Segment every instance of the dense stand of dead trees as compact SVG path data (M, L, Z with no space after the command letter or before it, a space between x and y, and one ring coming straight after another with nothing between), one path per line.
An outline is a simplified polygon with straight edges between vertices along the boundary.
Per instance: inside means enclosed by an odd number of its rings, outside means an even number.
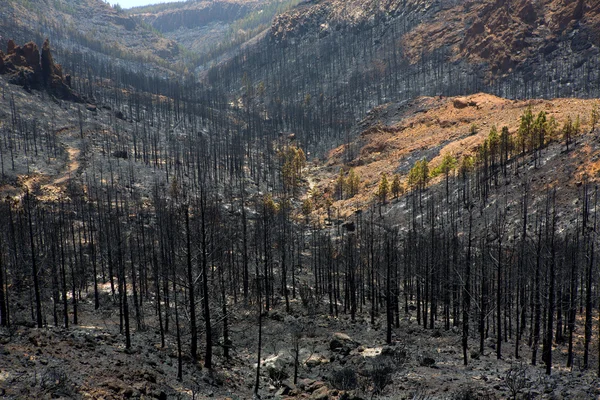
M212 369L214 345L224 348L223 357L229 357L233 345L228 330L230 312L240 307L256 307L260 327L263 315L282 303L288 312L294 300L312 294L332 316L369 314L372 325L385 320L385 340L391 343L402 318L413 318L426 329L462 330L463 361L467 364L475 351L486 352L486 341L493 340L497 358L503 358L503 342L515 341L515 357L522 357L523 346L529 346L532 365L543 361L549 374L552 369L552 346L566 346L568 367L590 368L590 350L594 333L593 314L597 308L597 187L583 182L579 194L579 209L573 220L560 225L554 188L536 196L524 185L520 198L509 200L502 192L503 184L521 170L517 157L533 157L533 153L503 158L485 152L472 167L450 180L450 190L416 189L387 207L405 203L409 211L406 226L387 220L374 208L355 213L350 224L327 227L305 218L296 218L300 203L293 194L302 174L290 180L284 154L275 144L265 155L255 179L272 188L273 195L262 196L247 190L254 182L251 171L220 160L231 158L217 143L200 138L186 140L187 150L176 146L169 153L182 158L182 163L173 162L169 182L157 180L145 202L133 186L118 184L119 180L88 176L84 185L70 184L66 198L58 202L39 201L34 193L0 203L0 218L6 229L0 233L0 321L3 326L31 321L41 328L50 325L69 327L81 323L80 303L87 300L97 308L116 305L126 347L130 349L135 332L146 329L149 309L153 310L162 346L170 344L165 338L175 337L181 378L183 353ZM583 348L576 347L575 327L584 326ZM133 173L115 165L114 174ZM247 167L253 159L236 154ZM484 207L492 198L496 205ZM158 168L168 169L168 160ZM135 182L134 175L123 181Z
M253 107L261 93L247 85L241 123L232 123L223 97L190 83L186 85L130 76L140 91L99 90L100 73L73 81L80 91L127 115L114 114L114 135L105 135L98 141L107 170L95 170L79 183L74 179L65 197L58 202L37 200L35 188L20 198L0 203L0 223L7 228L0 233L0 323L4 326L32 321L39 327L51 325L68 327L81 323L80 302L90 300L96 309L115 305L119 310L119 324L127 348L132 347L132 337L151 323L146 311L153 311L162 347L175 342L179 356L178 378L183 378L183 353L210 369L214 366L213 347L220 346L226 359L234 346L229 335L230 313L240 307L254 307L259 321L258 356L260 361L263 314L283 303L288 312L297 299L314 310L320 303L331 316L369 314L372 325L385 318L385 340L391 343L403 318L413 318L426 329L461 330L465 365L475 349L486 352L486 339L494 338L496 357L503 357L503 342L514 340L517 359L526 343L531 350L531 364L543 361L551 373L553 344L567 346L569 368L579 359L575 339L576 328L584 324L582 367L590 368L590 347L594 335L593 312L597 309L596 238L597 188L586 183L581 186L578 215L561 228L553 188L541 195L530 192L526 183L519 200L503 200L501 186L526 169L519 164L532 158L536 166L544 146L533 121L524 121L519 148L511 148L504 130L481 147L473 163L462 165L458 177L446 176L445 196L422 183L401 200L407 203L409 219L402 224L384 219L374 208L356 213L347 227L325 225L298 216L298 187L303 175L288 165L284 139L277 141L273 133L287 127L306 130L333 118L335 107L320 103L322 118L307 123L308 113L272 103L272 122L266 122ZM2 176L15 168L15 155L58 157L54 123L23 119L12 100L10 121L0 128ZM160 171L151 189L137 187L136 164ZM109 67L101 73L108 79L123 79ZM324 99L303 97L307 105ZM495 206L485 207L496 194ZM273 195L260 195L264 188Z

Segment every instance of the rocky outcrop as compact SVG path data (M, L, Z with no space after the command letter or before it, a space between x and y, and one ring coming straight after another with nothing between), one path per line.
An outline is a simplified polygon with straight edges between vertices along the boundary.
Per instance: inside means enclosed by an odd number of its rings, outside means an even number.
M417 62L423 54L427 54L443 48L451 48L456 58L461 58L476 64L486 64L493 75L503 75L525 65L540 54L547 58L556 51L561 43L576 53L589 51L592 46L598 47L600 43L600 3L581 0L542 0L535 2L528 0L476 0L465 0L459 2L453 7L437 14L431 19L423 23L403 38L403 46L406 54L413 62ZM582 54L582 57L590 57L594 54Z
M387 25L393 18L410 16L407 21L412 25L399 41L408 63L416 64L429 55L447 51L451 62L462 60L476 66L481 66L491 76L503 76L530 64L539 64L538 54L546 58L554 58L568 55L564 47L586 59L596 56L596 51L600 45L600 2L580 0L541 0L533 2L529 0L447 0L443 1L419 0L324 0L316 2L308 2L303 5L276 17L272 24L270 38L276 43L304 40L311 35L322 37L346 31L355 34L380 25ZM562 53L557 51L562 46Z
M49 42L47 38L42 47L41 55L38 46L31 41L23 46L17 46L13 40L9 40L7 47L7 53L5 54L0 51L0 74L5 74L9 76L9 82L22 86L27 90L45 90L57 98L72 101L81 102L82 98L70 88L70 75L63 76L61 65L54 63Z
M477 102L473 101L466 98L460 97L453 100L453 106L458 109L462 109L468 107L477 107Z

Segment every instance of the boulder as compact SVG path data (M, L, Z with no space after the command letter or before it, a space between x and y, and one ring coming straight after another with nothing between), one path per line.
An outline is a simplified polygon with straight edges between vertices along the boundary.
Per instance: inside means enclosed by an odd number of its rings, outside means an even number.
M461 98L463 97L459 98L455 98L453 102L453 106L458 109L463 109L469 107L476 107L477 103L473 101L468 100L467 98Z
M276 396L290 396L291 394L296 388L294 384L289 382L283 382L280 388L276 391Z
M275 356L267 358L264 363L264 366L267 372L270 379L277 382L281 382L290 377L290 372L293 366L293 358L289 355L282 351L282 352Z
M330 348L333 352L341 349L345 347L352 348L356 348L359 344L352 340L348 335L343 333L338 332L334 333L330 341Z
M309 368L313 368L318 366L322 364L328 363L329 361L328 359L322 356L318 355L312 355L305 361L305 365Z
M315 382L310 382L310 384L306 384L304 385L305 389L308 393L312 393L317 390L326 385L325 384L323 381L313 381Z

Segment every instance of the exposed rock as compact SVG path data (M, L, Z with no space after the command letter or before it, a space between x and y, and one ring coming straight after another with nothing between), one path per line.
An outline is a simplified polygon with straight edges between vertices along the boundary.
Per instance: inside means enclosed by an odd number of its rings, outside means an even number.
M311 384L306 385L306 390L307 392L311 393L324 386L325 386L325 383L321 381L316 381L314 382L309 383Z
M128 398L133 396L137 390L118 379L111 379L105 383L106 387L113 392L121 395L124 397Z
M290 377L290 368L293 364L293 358L286 352L281 352L277 355L269 358L265 360L264 365L270 379L274 381L281 382Z
M334 333L332 338L330 341L330 349L333 351L339 350L345 347L352 348L356 348L359 344L354 341L346 334L338 332Z
M394 357L399 359L404 360L408 358L408 354L405 348L396 346L384 346L381 351L381 356L385 356Z
M283 382L281 387L277 390L276 395L277 396L289 396L296 388L294 384L287 382Z
M43 45L41 57L41 64L42 78L45 84L48 84L52 78L52 75L55 74L62 77L61 71L55 66L53 58L51 53L48 39L46 39Z
M21 48L22 55L25 60L27 66L29 66L35 73L39 73L41 69L39 59L40 61L40 55L39 50L36 44L32 42L29 42Z
M64 79L61 66L55 63L52 56L48 39L43 44L41 55L37 45L32 42L26 43L23 47L17 46L13 40L9 40L6 55L0 51L0 74L9 74L9 82L22 86L27 90L45 90L57 98L70 101L81 102L81 97L71 89L71 83L70 76Z
M309 368L313 368L325 363L329 362L329 360L322 356L318 355L313 355L305 361L305 365Z
M465 59L472 63L479 64L493 74L502 75L527 67L541 54L547 56L559 48L555 46L546 46L549 41L576 36L587 30L593 33L588 40L578 42L573 50L585 54L594 45L598 46L600 37L597 33L600 28L600 8L585 1L541 0L533 2L528 0L515 0L510 2L498 0L481 0L456 2L419 25L402 39L408 58L415 62L423 55L442 48L452 47L457 59ZM578 43L586 43L587 47L581 47Z
M454 107L458 109L463 109L467 107L476 107L477 103L473 101L471 101L466 98L455 98L453 102Z

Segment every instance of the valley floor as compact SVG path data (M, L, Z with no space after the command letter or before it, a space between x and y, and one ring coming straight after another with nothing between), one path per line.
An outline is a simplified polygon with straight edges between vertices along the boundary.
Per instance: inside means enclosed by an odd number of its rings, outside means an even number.
M514 342L510 339L503 346L503 360L496 360L494 339L486 339L485 354L478 353L478 337L471 337L469 366L463 366L460 330L424 329L408 314L393 331L394 345L385 345L385 329L379 317L373 326L367 313L360 314L353 323L348 316L332 317L323 313L327 307L322 306L311 315L298 301L293 300L289 316L281 303L264 317L260 398L357 399L361 398L404 399L501 399L506 398L551 399L593 399L600 395L600 381L593 370L580 370L581 360L576 356L574 368L566 369L566 346L555 347L553 353L555 367L551 376L544 375L544 365L530 366L530 352L526 345L521 346L521 360L514 359ZM102 399L140 398L177 399L208 398L251 399L255 380L257 331L256 313L253 307L234 307L231 331L233 344L231 360L225 360L220 347L215 346L217 360L213 370L203 369L184 356L184 379L177 382L177 352L173 333L166 334L166 346L161 348L157 322L152 309L146 309L143 330L132 330L132 350L125 350L124 336L120 334L118 308L106 293L100 310L93 310L93 300L80 303L79 325L72 325L67 329L50 325L41 329L31 328L27 322L17 320L12 328L0 331L0 390L5 399L41 398L79 398ZM391 367L382 391L374 393L373 370L383 363ZM299 343L299 367L297 385L292 384L294 367L293 328L300 326L302 331ZM582 338L578 338L576 347L582 346ZM591 354L598 354L595 346Z

